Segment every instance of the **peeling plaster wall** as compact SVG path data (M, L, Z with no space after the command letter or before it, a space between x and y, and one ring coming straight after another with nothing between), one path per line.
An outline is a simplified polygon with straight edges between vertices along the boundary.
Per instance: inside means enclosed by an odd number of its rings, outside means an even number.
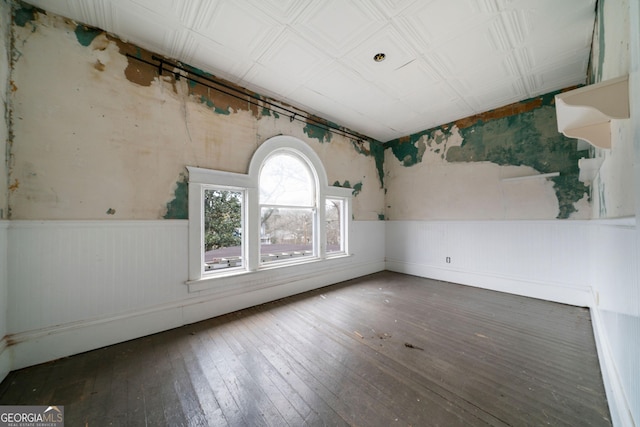
M612 139L612 148L608 150L593 148L591 157L600 157L604 159L598 175L593 183L593 218L613 218L631 216L635 215L635 200L631 196L634 192L632 125L630 120L613 120L611 129ZM593 43L590 78L591 83L597 83L629 74L630 61L629 42L629 0L599 0L598 11Z
M354 219L359 220L377 220L385 205L376 153L380 152L368 142L358 147L349 139L234 98L183 78L178 81L171 75L158 76L157 69L124 54L150 60L152 54L100 31L81 26L60 17L31 10L22 11L14 26L15 43L14 142L11 152L15 162L9 173L9 204L12 219L186 219L186 165L246 173L252 154L262 141L279 134L292 135L308 143L319 155L326 169L330 184L337 182L360 183L360 189L353 201ZM210 77L205 72L193 69L195 73Z
M587 156L587 151L577 151L577 141L565 137L557 132L554 92L431 129L386 143L385 164L387 194L386 217L392 220L429 220L450 219L465 220L585 218L590 214L588 187L578 181L578 158ZM548 178L512 179L522 177L558 172L561 176Z
M0 337L8 333L12 339L0 342L0 379L8 371L154 333L375 272L384 269L385 223L379 220L385 203L382 182L383 144L359 143L314 126L310 117L297 120L207 88L164 72L160 77L156 67L143 64L134 58L149 60L153 54L96 29L92 29L13 1L14 9L10 102L12 115L11 166L5 176L10 221L0 221ZM252 155L261 142L280 133L298 137L317 152L324 165L330 184L353 188L353 222L350 229L352 256L241 275L205 290L187 287L188 274L187 165L246 174ZM183 63L197 76L212 77Z
M0 123L0 220L8 218L8 183L7 160L6 155L9 142L9 128L10 112L9 107L10 69L11 36L10 32L11 24L11 8L7 0L0 0L0 114L1 118Z
M7 250L7 231L8 221L2 220L7 211L7 183L6 152L9 135L8 120L8 90L10 70L10 61L9 57L10 47L10 30L11 11L10 6L6 0L0 0L0 111L1 115L0 126L0 380L1 382L11 369L9 351L6 346L7 324L8 297Z

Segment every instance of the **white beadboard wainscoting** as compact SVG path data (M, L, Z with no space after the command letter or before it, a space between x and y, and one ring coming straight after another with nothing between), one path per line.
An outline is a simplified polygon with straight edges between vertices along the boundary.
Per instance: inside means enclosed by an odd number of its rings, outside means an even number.
M9 221L4 220L0 220L0 381L7 375L12 368L12 364L9 355L6 336L7 332L8 285L7 264L7 245Z
M570 220L530 221L388 221L386 232L386 268L393 271L590 308L597 347L611 413L615 426L635 426L640 418L640 300L638 235L634 217L616 220L574 221Z
M386 244L386 265L389 270L553 301L588 307L591 295L589 285L588 222L584 221L389 221L387 225Z
M262 271L238 277L235 288L225 281L224 290L211 287L204 290L192 290L186 283L188 276L188 222L184 220L160 220L156 221L11 221L6 230L8 274L7 349L12 370L180 326L298 293L379 271L384 270L385 226L384 221L356 221L352 222L350 251L352 256L320 262Z
M595 337L598 345L598 351L614 426L640 426L640 267L639 234L634 223L615 221L613 222L598 222L591 229L591 268L590 273L593 292L591 311Z

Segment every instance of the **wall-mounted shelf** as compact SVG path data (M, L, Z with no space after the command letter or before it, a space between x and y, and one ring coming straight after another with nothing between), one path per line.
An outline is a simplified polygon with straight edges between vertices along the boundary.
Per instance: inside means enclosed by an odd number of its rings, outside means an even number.
M555 95L558 130L568 137L585 140L597 148L611 149L611 137L610 120L615 119L624 119L629 118L628 76L622 77L583 87L567 92Z

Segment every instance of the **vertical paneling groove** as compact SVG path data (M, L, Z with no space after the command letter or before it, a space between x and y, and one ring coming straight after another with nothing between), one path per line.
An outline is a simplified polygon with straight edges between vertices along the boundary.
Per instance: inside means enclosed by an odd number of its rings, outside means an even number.
M396 265L412 265L426 270L437 269L442 272L452 272L508 278L533 284L537 282L559 287L582 288L585 293L588 287L588 249L586 245L588 230L584 222L528 221L390 221L387 225L387 261ZM451 263L445 260L450 257Z
M0 220L0 381L2 381L11 369L11 360L7 343L4 339L8 331L7 322L8 296L8 277L7 273L8 239L8 229L9 221Z
M636 423L640 418L640 344L640 279L638 275L638 241L636 236L637 230L633 227L600 226L594 228L592 237L593 247L592 265L593 287L596 301L594 308L597 312L597 318L600 323L602 344L608 346L611 365L609 371L613 381L619 381L625 402L618 402L622 426L631 423L627 417L631 416Z
M76 321L98 318L169 302L185 292L183 284L186 259L186 223L166 221L108 223L110 222L13 222L9 231L9 281L12 285L9 290L11 305L8 310L9 326L12 332L35 330Z
M132 330L152 330L156 328L181 326L185 320L195 321L267 301L327 284L382 270L384 263L384 223L380 221L353 222L353 257L330 261L334 268L318 262L285 270L275 269L249 275L228 278L225 289L216 281L203 292L190 293L185 282L188 276L188 221L161 220L157 221L12 221L7 227L8 256L7 299L10 303L5 317L7 332L28 343L23 346L27 350L32 338L64 332L68 328L99 328L99 334L125 336L129 339L138 337L114 332L105 324L122 318L135 319ZM80 338L76 338L75 347L84 348Z

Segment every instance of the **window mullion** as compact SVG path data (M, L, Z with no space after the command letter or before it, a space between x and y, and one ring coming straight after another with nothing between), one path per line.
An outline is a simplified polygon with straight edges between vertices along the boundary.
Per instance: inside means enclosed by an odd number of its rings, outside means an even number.
M204 236L203 232L204 222L203 202L204 198L204 186L196 183L188 185L189 197L189 276L190 280L196 280L202 277L204 269L204 253L202 249L204 242Z
M248 265L248 271L255 271L259 268L260 260L260 221L259 188L252 188L247 190L247 196L248 200L246 213L248 221L245 225L247 232L246 248Z

